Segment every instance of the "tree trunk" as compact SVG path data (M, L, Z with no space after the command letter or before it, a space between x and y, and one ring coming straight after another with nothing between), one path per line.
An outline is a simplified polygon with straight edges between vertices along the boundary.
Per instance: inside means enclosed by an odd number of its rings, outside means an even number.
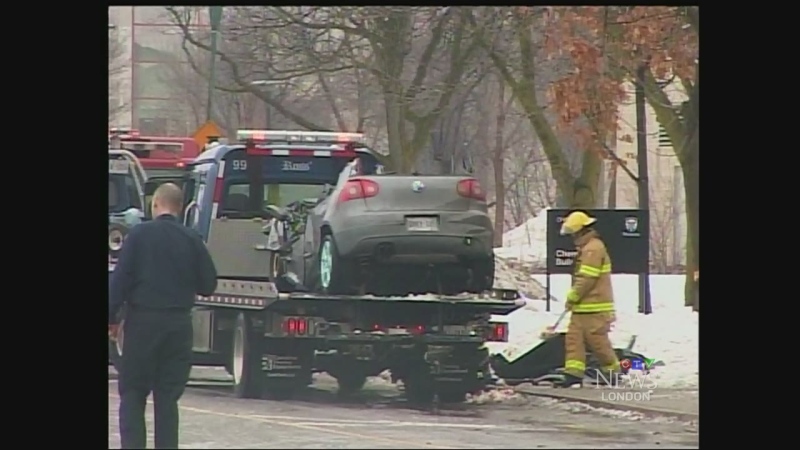
M494 244L495 247L502 247L503 243L505 204L504 165L504 133L506 117L505 104L505 82L501 79L498 83L498 92L497 111L495 129L495 135L493 163L495 186L495 195Z
M684 187L686 202L687 234L687 253L685 295L685 305L692 307L694 311L699 311L699 304L696 284L693 276L694 272L699 270L699 163L699 150L696 137L690 145L689 156L681 166L684 178Z

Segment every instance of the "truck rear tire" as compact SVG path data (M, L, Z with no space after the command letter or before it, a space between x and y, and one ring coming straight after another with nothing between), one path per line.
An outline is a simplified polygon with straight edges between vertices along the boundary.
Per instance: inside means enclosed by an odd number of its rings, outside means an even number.
M403 380L405 393L406 398L408 402L415 404L423 405L433 403L435 392L433 380L426 376L420 375L411 375Z
M343 396L352 395L362 390L366 382L367 378L366 376L359 374L349 374L345 375L340 375L336 377L338 385L338 394Z
M263 382L264 376L261 370L261 354L257 337L253 331L251 322L244 312L240 312L237 316L234 329L231 356L231 365L234 382L234 393L237 398L261 398L263 393Z

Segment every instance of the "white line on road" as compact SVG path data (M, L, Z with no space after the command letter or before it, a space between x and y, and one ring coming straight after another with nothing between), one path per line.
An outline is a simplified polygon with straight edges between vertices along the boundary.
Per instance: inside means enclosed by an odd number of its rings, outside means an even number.
M556 428L546 428L542 427L536 428L520 426L514 426L490 424L439 422L422 422L378 420L336 419L319 418L309 422L308 417L279 416L264 415L247 415L255 419L289 421L295 424L319 427L371 427L375 426L388 427L409 427L432 428L446 428L469 429L477 430L484 429L501 429L504 431L523 431L556 432L560 430Z
M183 410L204 414L235 419L242 419L255 421L267 424L332 434L363 440L388 444L395 446L399 445L403 447L441 449L455 449L464 447L454 447L428 442L424 442L365 434L354 431L350 431L338 430L319 426L298 424L287 421L282 421L254 416L228 413L187 406L182 404L178 407ZM109 398L119 399L119 396L109 393ZM152 400L148 400L148 404L152 404Z

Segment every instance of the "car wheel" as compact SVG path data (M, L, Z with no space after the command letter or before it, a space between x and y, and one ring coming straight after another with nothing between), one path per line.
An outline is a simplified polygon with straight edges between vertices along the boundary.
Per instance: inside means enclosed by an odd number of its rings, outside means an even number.
M320 246L318 261L318 278L321 291L326 294L346 294L349 287L349 274L344 262L339 255L334 239L330 234L323 236Z
M470 286L470 291L477 293L484 292L492 289L494 281L495 269L495 262L493 257L487 259L475 261L471 265L471 270L472 274Z
M279 253L275 251L270 252L269 270L269 274L271 281L275 282L284 275L286 271L285 264Z

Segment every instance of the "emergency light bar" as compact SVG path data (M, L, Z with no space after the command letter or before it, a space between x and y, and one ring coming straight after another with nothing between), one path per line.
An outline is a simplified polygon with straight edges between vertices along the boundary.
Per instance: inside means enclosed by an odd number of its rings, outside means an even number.
M120 139L120 148L132 151L152 151L157 150L175 153L182 153L184 147L183 143L177 142L146 141L138 140L132 140Z
M122 138L139 137L139 131L137 130L125 127L114 127L109 129L109 137L118 137Z
M364 143L364 137L363 133L333 132L295 131L267 130L237 130L237 140L242 141L250 140L257 144L272 143L320 143L335 144L358 143Z

